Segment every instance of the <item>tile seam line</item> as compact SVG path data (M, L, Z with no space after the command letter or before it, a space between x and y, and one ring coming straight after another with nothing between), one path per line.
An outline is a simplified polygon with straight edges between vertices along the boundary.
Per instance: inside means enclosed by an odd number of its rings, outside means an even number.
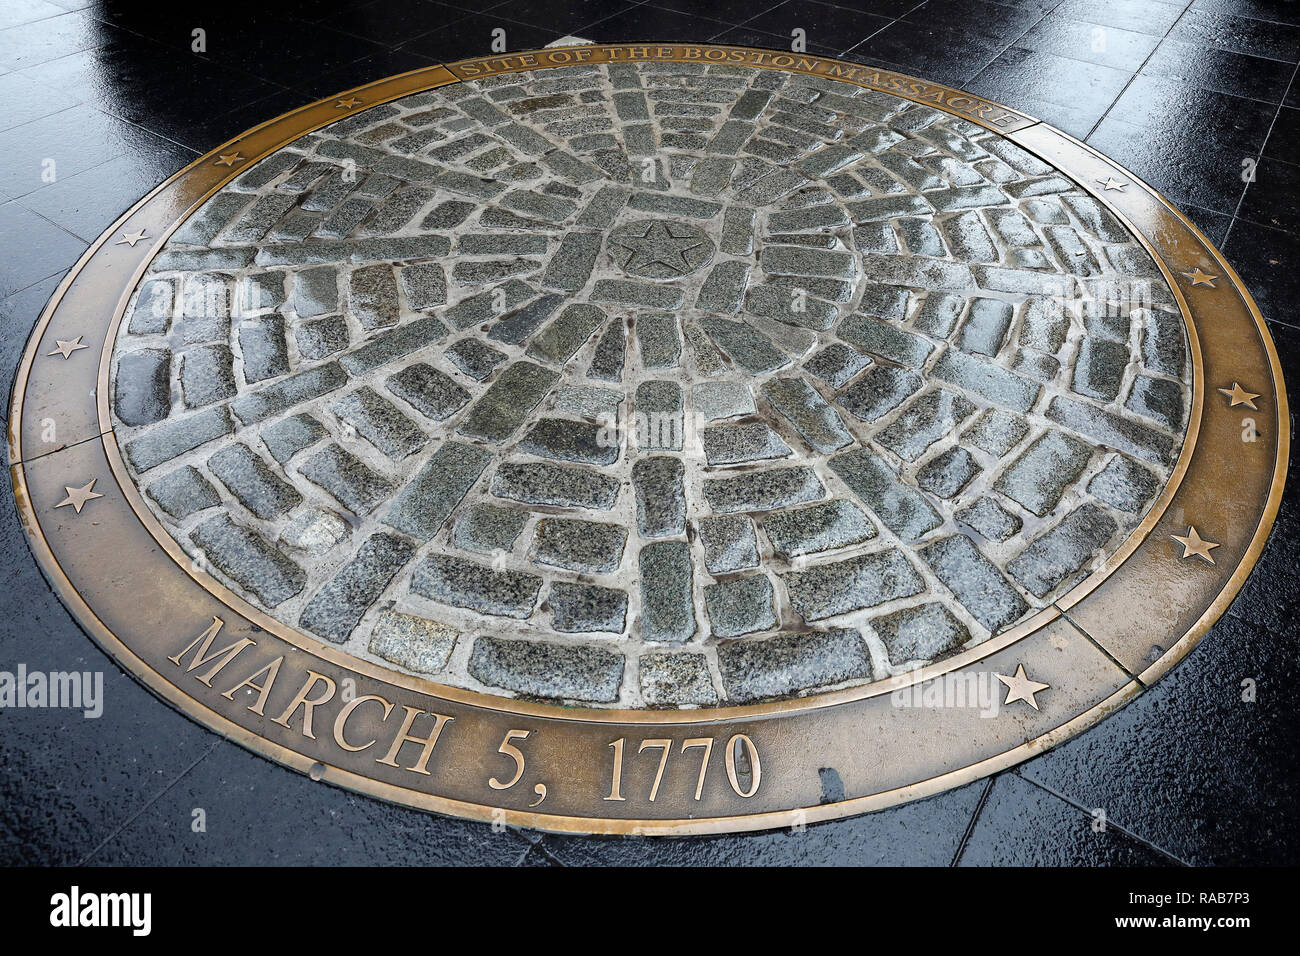
M1191 9L1194 0L1188 0L1179 16L1161 36L1157 44L1132 74L1121 90L1111 101L1102 115L1093 125L1085 136L1081 137L1081 141L1087 144L1090 138L1110 115L1115 106L1124 95L1139 75L1143 75L1141 71L1155 54L1163 43Z
M1130 839L1183 867L1192 868L1193 864L1186 861L1176 854L1143 837L1134 831L1112 821L1107 817L1105 823L1105 827L1114 829ZM1028 764L1022 764L1009 772L1026 783L1058 799L1087 816L1091 816L1093 811L1066 795L1036 780L1027 777L1021 772Z
M172 789L215 751L220 744L227 741L226 736L218 734L215 741L187 767L161 790L146 802L134 813L118 825L98 844L77 862L76 866L85 866L91 858L106 846L116 840L118 836Z
M1285 107L1285 103L1295 83L1296 77L1300 72L1300 62L1294 68L1290 79L1275 112L1255 159L1256 167L1261 163L1277 121ZM1239 216L1246 197L1253 182L1248 182L1242 191L1231 217L1228 228L1225 232L1222 245L1227 245Z
M1096 639L1076 621L1070 615L1067 610L1062 608L1054 602L1050 606L1058 611L1062 618L1073 627L1098 649L1101 653L1121 670L1130 680L1138 681L1144 688L1151 686L1140 680L1138 674L1133 672L1122 663Z
M949 868L957 867L967 848L979 819L986 807L994 785L1001 774L993 774L986 779L971 816L963 831L957 847L949 864Z
M967 83L973 82L980 74L995 62L1008 50L1030 33L1039 23L1043 22L1056 7L1042 11L1037 19L1016 37L1004 46L972 76L969 81L964 81L963 86Z

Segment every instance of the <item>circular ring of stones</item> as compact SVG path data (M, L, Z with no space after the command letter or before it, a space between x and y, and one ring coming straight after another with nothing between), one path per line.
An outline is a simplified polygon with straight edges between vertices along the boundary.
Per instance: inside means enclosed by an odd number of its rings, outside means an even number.
M1182 216L1132 175L1047 125L960 91L838 61L736 48L677 45L548 50L429 68L323 101L242 135L158 188L95 244L56 293L25 353L10 421L16 492L40 563L88 631L157 693L246 745L326 780L434 810L563 830L700 832L787 824L887 806L1002 768L1106 715L1181 658L1239 590L1269 531L1285 475L1287 402L1275 353L1255 306L1226 262Z

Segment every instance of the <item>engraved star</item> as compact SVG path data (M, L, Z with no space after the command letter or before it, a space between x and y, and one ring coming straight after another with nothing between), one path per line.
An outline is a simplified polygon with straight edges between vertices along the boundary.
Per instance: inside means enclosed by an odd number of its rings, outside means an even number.
M1172 539L1182 545L1185 550L1181 557L1185 559L1195 555L1199 556L1211 564L1215 564L1215 560L1210 554L1211 550L1222 545L1202 538L1194 527L1189 525L1187 536L1171 535Z
M126 244L133 248L140 241L146 238L146 230L142 228L137 233L123 233L123 237L116 241L114 244Z
M1230 406L1245 405L1253 410L1259 410L1253 399L1260 397L1258 393L1251 393L1242 388L1235 380L1231 389L1221 387L1217 390L1230 399Z
M1204 272L1198 266L1191 272L1184 272L1182 274L1192 280L1192 286L1204 285L1211 288L1215 288L1213 280L1217 279L1218 275L1211 275Z
M353 96L346 99L341 99L336 103L336 108L342 108L351 109L362 102L357 97Z
M1111 176L1104 180L1098 178L1097 182L1103 185L1104 191L1116 190L1121 191L1129 184L1118 181Z
M1004 705L1010 704L1016 701L1024 701L1036 710L1040 710L1035 698L1036 693L1049 689L1050 685L1030 679L1026 675L1024 665L1019 664L1015 676L1009 677L995 673L996 678L1005 685L1008 689Z
M79 488L65 486L66 498L53 507L58 508L72 505L76 514L80 514L87 502L93 499L104 497L101 493L92 492L97 479L93 479L87 484Z
M229 154L220 154L218 159L214 165L232 167L237 163L242 162L244 159L237 150L236 152Z
M702 244L689 237L674 236L666 223L658 221L651 223L644 235L618 238L618 244L631 255L623 265L624 269L644 271L648 266L655 264L662 265L676 275L683 275L692 268L686 253Z
M56 349L49 352L45 354L51 356L58 354L62 355L65 360L69 359L72 353L78 350L89 348L80 342L84 336L78 336L74 340L68 341L56 339Z

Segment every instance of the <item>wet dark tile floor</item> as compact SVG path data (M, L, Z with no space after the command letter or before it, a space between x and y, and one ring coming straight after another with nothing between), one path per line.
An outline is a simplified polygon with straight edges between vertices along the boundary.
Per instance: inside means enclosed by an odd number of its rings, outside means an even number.
M30 328L66 270L117 214L188 161L244 129L319 96L441 60L488 53L498 29L508 50L542 46L567 34L597 41L690 40L786 48L800 30L809 52L846 57L969 88L1049 121L1124 164L1180 205L1228 255L1269 321L1289 380L1300 382L1300 85L1300 5L1286 0L927 0L874 0L839 4L808 0L572 0L413 0L404 4L298 0L273 6L236 0L196 13L117 0L8 0L0 12L0 225L0 367L8 384ZM99 721L58 709L5 714L0 779L0 863L481 863L505 865L854 863L1188 865L1296 862L1300 793L1293 751L1300 724L1291 690L1300 676L1295 619L1300 602L1300 503L1292 482L1264 557L1234 605L1183 664L1133 704L1078 738L1007 773L905 807L800 831L695 840L589 840L492 829L406 810L316 784L250 754L181 717L117 669L74 624L31 561L7 484L0 491L0 547L8 584L0 593L0 661L6 666L104 671L107 706ZM196 809L204 812L206 833L192 829ZM1247 679L1257 688L1252 703L1242 699Z

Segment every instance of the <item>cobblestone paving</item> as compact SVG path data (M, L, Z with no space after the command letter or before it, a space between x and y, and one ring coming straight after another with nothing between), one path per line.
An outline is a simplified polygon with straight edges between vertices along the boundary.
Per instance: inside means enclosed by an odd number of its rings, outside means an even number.
M870 682L976 644L1055 599L1119 546L1163 487L1180 448L1191 399L1184 328L1157 268L1131 234L1078 186L996 134L922 106L821 78L697 63L561 68L464 83L365 110L303 138L239 175L176 231L141 283L115 347L112 406L125 459L162 523L199 565L282 622L388 666L492 693L618 706L711 706Z

